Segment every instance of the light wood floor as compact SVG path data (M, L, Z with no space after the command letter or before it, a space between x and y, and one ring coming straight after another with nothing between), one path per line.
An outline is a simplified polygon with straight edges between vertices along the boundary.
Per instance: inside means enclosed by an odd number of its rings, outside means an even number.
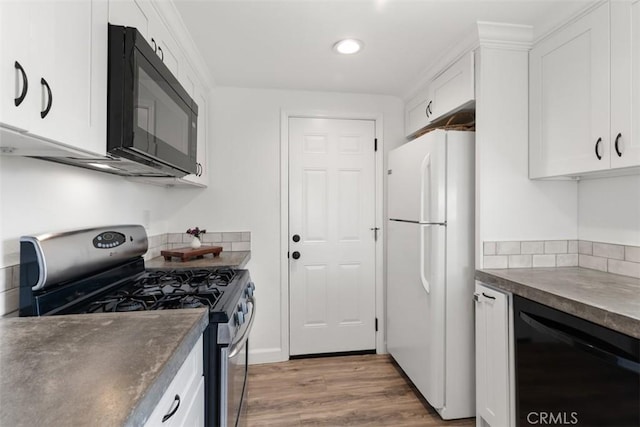
M253 365L249 366L248 389L248 426L330 426L334 427L353 426L453 426L475 426L475 418L445 422L437 414L425 401L417 397L411 385L388 355L360 355L319 358L299 359L275 364Z

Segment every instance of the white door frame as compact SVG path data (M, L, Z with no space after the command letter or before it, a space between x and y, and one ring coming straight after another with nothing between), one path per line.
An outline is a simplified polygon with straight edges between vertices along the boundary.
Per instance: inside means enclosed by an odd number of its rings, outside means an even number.
M289 235L289 136L289 118L315 118L338 119L371 120L375 122L375 138L377 138L377 150L375 154L375 226L379 228L378 238L375 244L375 316L378 320L378 330L376 334L376 353L382 353L386 352L384 341L384 305L383 268L384 240L383 217L384 213L383 194L383 162L384 158L383 127L383 115L379 113L345 112L320 112L312 110L306 111L291 111L281 110L281 151L280 174L281 214L280 268L281 288L281 360L288 360L290 355L289 314L289 260L287 256Z

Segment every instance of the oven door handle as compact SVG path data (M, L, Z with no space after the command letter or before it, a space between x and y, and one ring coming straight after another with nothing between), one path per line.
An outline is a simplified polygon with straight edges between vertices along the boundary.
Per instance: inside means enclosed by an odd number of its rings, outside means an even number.
M229 352L228 358L231 359L233 358L242 350L250 332L255 318L256 302L255 297L251 297L247 303L251 305L251 309L250 311L251 315L247 324L247 325L239 339L233 341L230 347Z
M591 354L607 362L633 372L640 373L640 363L634 361L623 355L614 353L599 346L594 342L590 342L582 338L576 336L568 331L563 331L551 325L545 324L544 320L535 316L523 312L519 312L521 319L530 326L540 332L551 336L571 346Z

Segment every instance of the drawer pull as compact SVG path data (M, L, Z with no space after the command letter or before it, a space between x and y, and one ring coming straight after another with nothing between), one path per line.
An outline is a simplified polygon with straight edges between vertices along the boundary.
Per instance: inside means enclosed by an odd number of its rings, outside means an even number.
M482 292L482 295L487 298L494 300L496 299L495 297L485 294L487 293Z
M163 423L167 421L169 419L178 411L180 404L181 400L179 395L176 394L174 399L174 403L177 402L176 406L167 414L163 416L162 421Z

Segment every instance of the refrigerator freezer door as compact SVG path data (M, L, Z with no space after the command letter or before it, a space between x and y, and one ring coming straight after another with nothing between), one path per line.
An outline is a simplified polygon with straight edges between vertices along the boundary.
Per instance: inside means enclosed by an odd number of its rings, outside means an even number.
M387 347L389 352L429 403L436 408L442 408L445 403L445 294L446 290L445 273L445 248L446 226L432 226L390 221L388 225L388 260L387 319ZM427 294L422 278L430 288ZM421 249L421 240L426 244ZM421 261L421 253L425 254Z
M447 134L442 131L434 131L392 150L389 154L388 168L389 208L389 218L406 221L442 223L446 221L446 140Z

